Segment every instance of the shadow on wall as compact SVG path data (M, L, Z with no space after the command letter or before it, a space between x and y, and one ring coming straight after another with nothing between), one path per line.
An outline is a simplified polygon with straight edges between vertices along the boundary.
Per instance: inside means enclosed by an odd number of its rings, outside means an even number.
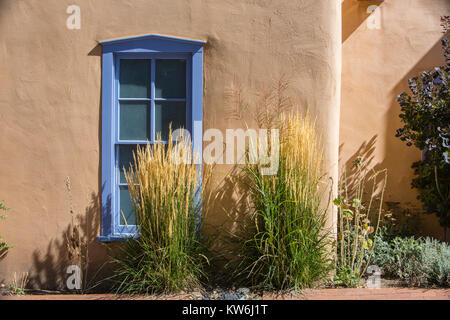
M6 0L0 0L0 22L2 18L2 13L4 12L4 8L6 5Z
M66 228L59 238L52 240L48 245L45 253L38 251L33 252L33 267L31 268L29 286L38 289L52 289L67 290L66 281L71 274L67 274L67 268L72 265L79 266L82 274L82 290L86 290L98 280L97 275L104 277L109 271L108 267L103 267L108 258L106 249L103 244L96 241L96 237L100 234L101 201L101 197L99 193L91 192L89 203L85 210L84 214L76 214L72 201L70 181L68 177L66 184L70 205L71 222ZM98 112L99 110L98 137L99 152L98 171L98 190L102 190L101 177L101 154L102 124L101 87L100 85ZM102 47L98 44L86 55L101 58Z
M356 152L350 157L340 169L346 171L341 173L340 179L346 179L346 186L340 191L346 199L350 201L354 198L360 187L358 183L363 175L365 181L363 186L364 192L361 200L366 204L370 204L371 209L368 217L373 224L377 224L378 210L384 184L386 180L384 174L387 169L382 162L374 162L378 135L375 135L368 141L363 142ZM395 230L399 236L421 236L423 219L416 208L401 206L401 202L387 201L385 190L383 198L383 202L380 223L388 226L395 222L395 227L390 230ZM387 174L387 186L389 182L390 171L388 169ZM344 145L340 144L340 153Z
M372 162L374 158L374 155L376 143L378 136L379 135L375 135L368 141L364 141L355 153L346 161L345 166L344 166L346 170L349 170L354 162L359 158L364 158L368 166L373 166ZM341 149L343 148L343 144L341 144L339 153L341 153ZM378 168L380 164L379 163L374 166L374 167Z
M88 289L91 284L98 280L95 277L97 272L106 259L105 248L95 240L100 228L100 195L93 193L91 195L90 204L86 207L84 215L80 214L75 216L73 208L70 209L72 216L72 221L66 228L59 238L51 241L48 245L45 254L38 251L33 252L33 267L31 268L29 286L38 289L48 289L67 290L66 281L71 274L67 274L67 268L72 265L79 266L82 274L82 289Z
M404 189L406 194L412 195L411 199L398 199L398 201L394 201L402 211L409 209L423 213L422 205L420 201L416 200L417 192L415 189L411 189L411 182L413 175L413 170L411 166L413 162L420 160L422 154L415 146L407 147L405 143L395 136L397 129L403 126L399 116L401 110L397 100L398 94L405 92L410 93L408 85L408 79L419 75L424 71L428 71L434 68L445 64L441 43L440 39L410 70L397 84L391 91L392 99L391 105L385 119L386 127L385 157L381 165L382 167L393 168L389 172L389 189L395 190ZM442 233L437 218L433 215L423 215L425 220L423 226L423 235L431 236L442 240Z
M96 56L101 57L102 55L102 46L99 44L97 44L88 54L88 56Z
M205 196L205 211L206 213L203 226L203 233L208 240L208 247L210 262L210 267L212 271L210 281L212 284L219 285L229 282L230 277L229 270L225 267L234 257L233 253L236 246L235 241L235 237L240 235L242 228L246 226L249 222L248 215L249 206L248 197L248 193L238 167L233 164L217 183L211 183L214 187L207 188ZM220 174L216 167L215 174ZM218 165L221 167L229 167L225 165Z
M342 43L344 43L358 27L368 19L371 14L367 12L369 7L374 5L381 6L383 2L377 1L371 1L349 0L344 0L342 4Z
M370 140L364 141L358 149L345 163L340 169L341 173L340 179L342 179L343 170L345 170L345 177L347 180L347 186L350 199L353 198L353 191L358 188L356 184L359 175L357 167L357 164L360 165L362 172L366 172L366 181L364 197L370 198L371 194L372 180L368 178L375 173L380 172L386 168L379 162L374 163L374 157L378 136L379 135L374 135ZM379 180L375 189L376 191L376 199L380 195L382 180ZM339 152L340 154L344 144L341 144Z
M445 64L442 52L441 42L439 40L402 78L392 89L390 93L392 100L389 110L386 114L385 120L386 130L386 137L384 143L384 157L382 161L374 163L374 156L376 144L378 138L377 134L369 140L364 142L352 156L345 162L344 167L351 176L353 163L359 158L365 159L367 168L372 168L376 171L388 168L388 180L385 201L385 209L392 211L394 215L402 219L407 216L414 215L418 226L411 226L418 230L417 235L430 236L438 239L442 239L442 232L437 219L434 215L425 215L420 201L416 199L417 191L411 188L411 182L413 175L412 163L420 159L421 155L420 151L414 147L408 147L399 139L395 137L396 130L402 126L399 116L400 112L400 106L397 101L397 95L403 92L410 92L408 85L408 79L415 76L419 76L421 72L430 70L434 67ZM341 143L340 150L340 154L343 146ZM397 195L401 194L401 198Z

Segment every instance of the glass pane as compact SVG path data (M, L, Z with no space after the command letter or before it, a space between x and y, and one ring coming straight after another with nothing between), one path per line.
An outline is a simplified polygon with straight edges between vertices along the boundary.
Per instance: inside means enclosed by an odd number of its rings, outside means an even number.
M185 98L186 94L186 61L177 59L160 59L156 60L155 81L155 94L156 98Z
M127 187L120 187L119 190L119 203L120 213L119 211L120 219L120 225L134 225L136 224L135 219L135 215L132 201L131 200L129 192Z
M130 102L120 102L119 136L120 140L150 140L150 129L149 131L150 123L149 107L148 103L134 102Z
M118 163L119 177L120 177L119 182L122 183L127 184L123 170L124 166L127 172L130 168L132 164L134 164L133 156L133 152L136 153L137 147L136 145L120 145L119 148L119 159Z
M150 98L150 70L151 64L149 59L120 59L120 78L119 76L120 89L119 90L121 98Z
M134 165L133 153L136 153L137 147L137 145L120 145L118 146L119 150L118 168L119 172L119 183L123 184L127 184L123 170L124 166L127 171L128 171L133 163ZM146 145L140 145L141 149L146 147Z
M170 102L166 101L162 102L155 102L155 124L156 136L160 131L162 140L167 140L169 131L169 124L172 123L172 132L176 129L181 127L186 128L186 106L185 102Z

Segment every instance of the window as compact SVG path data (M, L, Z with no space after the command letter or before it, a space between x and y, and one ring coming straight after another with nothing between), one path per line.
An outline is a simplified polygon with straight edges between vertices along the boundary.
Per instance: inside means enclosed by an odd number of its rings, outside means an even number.
M120 240L135 234L136 224L133 210L122 168L129 168L132 161L132 154L138 145L155 142L160 134L163 143L167 141L170 122L173 129L183 127L190 131L194 152L202 155L202 143L203 47L205 42L153 35L143 36L99 42L103 45L102 62L102 224L100 241L109 241Z

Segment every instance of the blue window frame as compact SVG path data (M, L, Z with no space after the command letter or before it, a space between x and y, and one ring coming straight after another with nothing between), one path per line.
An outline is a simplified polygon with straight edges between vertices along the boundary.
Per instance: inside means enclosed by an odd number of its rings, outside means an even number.
M139 145L156 142L157 134L161 133L163 142L167 135L168 122L172 123L173 128L182 126L191 132L193 152L202 156L203 44L206 42L156 35L141 36L104 41L99 42L102 46L102 196L102 216L100 241L115 241L136 235L136 230L126 183L121 169L129 165L131 152Z

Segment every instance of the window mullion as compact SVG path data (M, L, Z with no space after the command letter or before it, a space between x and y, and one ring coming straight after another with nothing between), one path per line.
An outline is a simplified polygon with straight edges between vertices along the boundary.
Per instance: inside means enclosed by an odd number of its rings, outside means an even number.
M155 122L156 124L155 115L155 87L156 89L155 82L155 65L156 67L155 59L151 59L151 88L150 93L151 91L150 112L150 134L151 142L153 143L156 139Z

